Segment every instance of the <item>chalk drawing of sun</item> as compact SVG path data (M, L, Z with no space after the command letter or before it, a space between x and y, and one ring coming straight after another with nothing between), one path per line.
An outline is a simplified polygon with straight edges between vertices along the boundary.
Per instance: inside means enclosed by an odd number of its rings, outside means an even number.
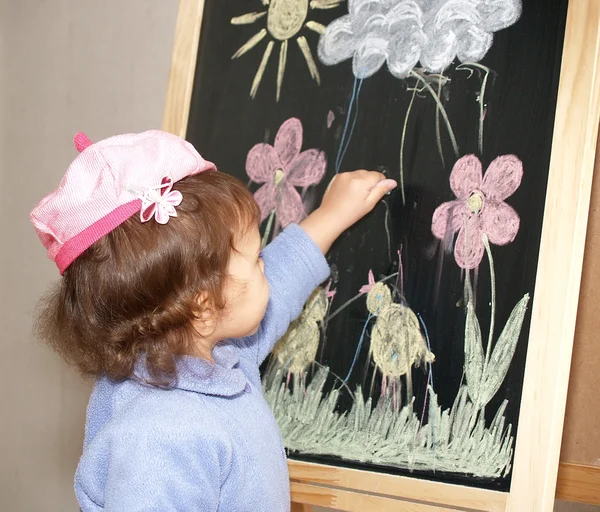
M280 42L277 80L276 101L279 101L285 70L288 52L288 42L294 38L307 64L310 75L320 85L320 75L307 40L303 35L297 35L304 27L323 36L326 26L314 21L307 20L310 9L330 9L339 6L344 0L260 0L267 10L260 12L251 12L231 19L231 25L248 25L263 19L266 15L266 27L262 28L234 53L231 59L237 59L259 44L267 36L271 37L267 44L251 87L250 95L253 99L257 92L276 43Z

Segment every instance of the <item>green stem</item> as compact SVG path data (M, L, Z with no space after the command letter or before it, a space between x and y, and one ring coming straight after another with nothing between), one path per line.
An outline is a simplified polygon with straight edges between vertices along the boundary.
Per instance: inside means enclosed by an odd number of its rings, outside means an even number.
M447 127L448 132L454 151L456 158L460 157L459 156L459 149L446 111L440 100L431 86L423 77L423 76L411 69L410 74L415 77L422 82L425 87L430 93L436 103L444 120Z
M483 155L483 141L484 119L484 101L485 91L489 74L489 71L485 71L485 74L479 96L480 115L479 120L479 150L481 155Z
M405 117L401 140L400 155L400 187L402 196L403 206L406 202L404 184L404 169L403 162L405 139L407 129L408 121L411 110L415 97L417 91L416 86L413 90L413 93Z
M267 223L264 234L263 233L262 243L261 247L264 248L266 245L273 225L273 221L275 216L275 210L273 210L269 215L267 222Z
M485 104L484 99L488 78L490 73L495 73L494 71L487 67L477 63L465 63L457 66L456 70L467 70L471 72L470 78L473 73L473 68L477 68L485 73L482 83L478 101L480 107L478 143L480 153L483 154L483 141L484 109Z
M464 296L467 307L469 303L473 303L473 292L471 284L470 271L469 269L465 269L466 274L465 283L465 287Z
M386 210L386 214L384 222L384 225L386 233L387 240L388 254L389 260L391 264L392 259L391 252L391 240L389 228L388 224L389 214L389 207L386 201L384 200L382 201L385 206Z
M443 154L443 150L441 142L440 121L440 111L439 106L436 109L436 138L438 150L440 157L442 161L442 166L445 167L445 162ZM442 81L440 79L438 82L438 98L442 97L441 96L442 85Z

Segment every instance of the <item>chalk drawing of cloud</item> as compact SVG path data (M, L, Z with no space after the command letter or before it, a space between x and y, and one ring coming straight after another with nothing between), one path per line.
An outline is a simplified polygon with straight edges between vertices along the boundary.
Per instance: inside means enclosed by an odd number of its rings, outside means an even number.
M462 62L478 62L485 56L493 41L493 33L514 24L521 15L521 0L348 0L349 13L331 22L319 41L318 56L324 65L334 65L348 59L353 58L353 74L360 79L374 75L386 61L389 71L397 78L405 78L418 63L429 72L441 73L457 58Z

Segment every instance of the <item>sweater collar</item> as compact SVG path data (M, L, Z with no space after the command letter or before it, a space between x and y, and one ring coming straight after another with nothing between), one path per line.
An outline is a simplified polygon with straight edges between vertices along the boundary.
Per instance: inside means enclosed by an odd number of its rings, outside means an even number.
M239 355L238 348L228 339L216 345L213 350L214 363L200 358L189 356L180 356L177 361L177 379L170 387L212 396L230 397L240 394L246 389L247 377L239 367ZM136 369L136 374L140 380L148 380L148 373L144 364L139 364Z

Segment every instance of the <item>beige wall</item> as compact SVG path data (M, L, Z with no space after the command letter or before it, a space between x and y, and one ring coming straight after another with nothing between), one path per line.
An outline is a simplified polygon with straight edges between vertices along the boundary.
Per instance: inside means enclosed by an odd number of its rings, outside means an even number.
M1 304L0 412L0 510L15 512L65 512L77 510L72 488L73 475L81 449L85 407L90 387L47 350L31 339L31 313L37 298L57 276L56 270L47 259L28 221L28 213L37 201L54 187L75 154L70 138L81 129L94 141L119 132L137 131L160 126L177 4L175 0L0 0L0 145L2 254ZM561 511L581 509L562 506Z
M160 127L166 87L177 5L175 0L0 0L0 152L2 207L2 262L1 299L0 415L0 510L14 512L65 512L77 510L72 488L73 474L80 454L85 410L89 387L70 369L63 366L53 354L31 339L31 313L37 297L58 276L28 221L28 213L37 201L54 187L76 154L71 142L74 134L81 129L94 141L117 133Z

